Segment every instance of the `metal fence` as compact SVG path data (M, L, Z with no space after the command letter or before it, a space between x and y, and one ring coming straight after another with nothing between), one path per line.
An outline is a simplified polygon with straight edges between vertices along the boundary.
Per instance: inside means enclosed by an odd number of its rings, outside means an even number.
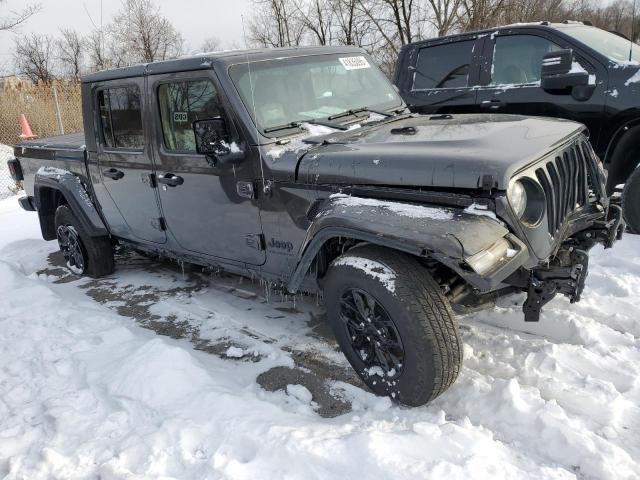
M81 96L79 83L75 82L57 81L46 85L36 85L28 81L18 80L0 84L0 200L15 193L19 190L9 173L5 162L12 157L12 150L11 146L18 142L21 131L19 121L21 113L25 115L33 133L39 137L44 137L67 133L74 133L82 130Z
M64 133L73 133L82 131L81 96L79 83L75 82L57 81L43 86L21 81L17 84L5 85L0 92L0 144L13 145L18 141L18 136L21 132L19 123L20 113L25 115L34 134L40 137L52 136Z

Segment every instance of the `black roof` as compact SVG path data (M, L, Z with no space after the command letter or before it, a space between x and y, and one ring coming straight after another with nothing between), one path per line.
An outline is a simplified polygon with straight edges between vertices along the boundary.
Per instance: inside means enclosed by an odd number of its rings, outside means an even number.
M315 46L311 47L291 47L225 51L204 53L182 57L172 60L142 64L126 67L99 71L82 77L82 83L88 83L157 74L206 69L211 68L214 62L219 62L228 65L239 63L244 63L248 60L254 62L284 58L327 54L346 53L364 53L361 48L350 46Z
M569 21L560 23L544 21L537 21L535 22L519 23L502 25L481 30L456 33L439 37L420 40L413 42L409 45L428 43L438 40L447 40L462 37L471 37L475 36L488 35L505 30L512 30L532 28L544 28L558 30L563 30L568 28L585 27L589 27L596 28L582 22L577 22ZM403 46L405 49L407 46Z

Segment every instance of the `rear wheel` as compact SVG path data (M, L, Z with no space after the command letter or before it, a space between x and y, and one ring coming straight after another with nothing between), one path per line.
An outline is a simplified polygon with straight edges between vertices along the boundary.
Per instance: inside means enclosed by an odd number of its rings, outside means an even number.
M457 378L462 360L462 344L454 315L438 284L434 281L424 267L411 257L397 252L373 246L363 246L352 250L334 260L327 275L324 295L329 319L340 347L359 376L376 394L389 396L406 405L417 406L427 403L445 391Z
M630 230L636 234L640 234L640 167L635 169L628 179L625 185L622 196L622 205L624 217Z
M62 205L57 208L55 215L55 224L58 243L68 268L76 275L86 275L96 278L113 273L115 267L112 247L108 237L91 237L86 233L68 206Z

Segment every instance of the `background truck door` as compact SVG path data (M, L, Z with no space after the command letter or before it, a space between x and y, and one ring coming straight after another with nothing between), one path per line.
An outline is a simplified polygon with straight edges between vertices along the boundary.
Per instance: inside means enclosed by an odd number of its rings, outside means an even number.
M488 113L502 113L565 118L583 123L589 128L592 144L596 145L601 126L600 119L603 113L605 101L604 97L607 86L607 74L597 64L575 50L575 46L565 44L562 38L549 35L545 32L530 31L529 33L498 33L491 36L484 47L485 66L481 73L481 86L478 91L477 102L481 111ZM570 92L550 93L540 88L540 77L543 54L563 48L574 48L574 68L581 68L594 75L595 89L588 100L575 100Z
M130 240L143 240L158 243L165 243L166 236L161 224L159 207L155 189L151 188L150 180L153 173L152 150L149 139L149 133L143 126L143 119L146 109L144 98L143 78L133 78L103 83L95 90L97 138L97 152L99 173L104 188L96 188L96 193L111 232L115 235Z
M477 61L480 56L481 46L484 42L484 37L441 41L437 40L431 43L417 45L403 66L409 70L409 74L400 76L404 84L398 86L406 103L410 106L412 111L422 113L451 113L462 112L466 113L476 111L476 89L479 67Z
M224 118L232 133L232 148L246 148L233 127L233 120L211 71L149 76L149 102L154 105L154 114L157 181L160 201L167 228L181 249L205 255L258 265L265 261L259 208L251 193L258 177L248 153L246 158L238 164L225 166L215 165L205 156L196 153L193 121L220 117ZM169 179L177 177L179 185L172 186Z

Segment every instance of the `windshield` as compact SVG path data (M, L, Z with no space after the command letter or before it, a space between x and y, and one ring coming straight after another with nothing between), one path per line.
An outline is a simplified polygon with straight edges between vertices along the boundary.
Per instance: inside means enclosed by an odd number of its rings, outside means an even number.
M246 63L234 65L230 69L230 75L238 90L247 109L253 116L254 102L258 128L267 135L280 136L282 132L269 132L271 128L291 123L327 118L350 110L366 107L381 110L386 110L402 106L402 101L388 80L366 54L334 54L302 57L286 58L250 63L251 79ZM253 99L251 92L253 85Z
M562 28L563 32L571 36L606 57L616 62L622 63L629 62L629 56L630 48L632 47L631 61L640 63L640 51L639 46L617 35L595 27L585 26L572 26Z

